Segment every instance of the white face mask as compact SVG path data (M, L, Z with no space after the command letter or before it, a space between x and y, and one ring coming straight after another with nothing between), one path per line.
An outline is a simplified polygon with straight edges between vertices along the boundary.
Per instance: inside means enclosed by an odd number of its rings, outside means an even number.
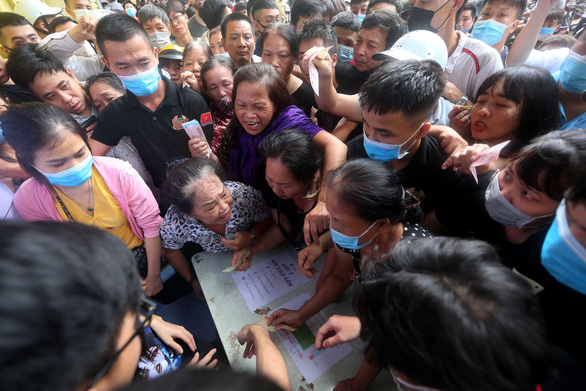
M75 15L75 19L78 20L84 15L85 15L91 12L91 10L83 9L79 9L77 10L73 10L73 11Z
M169 33L165 32L155 32L149 34L149 38L152 44L159 50L168 44L171 43Z

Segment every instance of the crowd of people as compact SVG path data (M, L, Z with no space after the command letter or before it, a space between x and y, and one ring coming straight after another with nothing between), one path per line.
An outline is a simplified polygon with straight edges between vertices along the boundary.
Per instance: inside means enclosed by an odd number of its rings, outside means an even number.
M332 316L317 333L315 347L323 350L361 337L367 343L362 364L335 390L367 390L381 370L390 371L398 390L580 390L586 385L585 337L581 312L586 302L586 33L563 23L574 1L467 0L255 0L231 2L227 0L110 1L66 0L62 9L37 0L20 0L11 12L0 12L0 293L0 390L152 389L291 389L285 361L262 325L244 325L238 336L246 358L257 357L257 377L196 370L229 367L221 348L154 314L156 304L171 287L161 277L164 267L172 267L179 277L171 283L183 285L205 300L200 283L209 277L196 274L189 260L196 252L230 253L235 271L246 271L262 252L283 243L297 250L299 273L317 279L315 294L299 310L276 309L267 325L298 327L348 291L357 316Z

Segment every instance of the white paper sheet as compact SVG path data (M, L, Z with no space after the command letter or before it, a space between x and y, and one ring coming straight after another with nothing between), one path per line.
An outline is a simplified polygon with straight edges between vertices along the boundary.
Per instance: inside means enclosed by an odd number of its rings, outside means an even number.
M284 346L308 383L312 382L324 373L335 364L340 361L352 351L351 346L347 343L339 345L335 347L322 350L315 349L315 337L320 327L329 319L322 311L315 315L307 321L305 323L313 335L313 343L308 347L307 335L303 336L298 334L303 332L302 326L298 327L295 333L282 330L276 330ZM307 301L312 297L307 293L303 293L280 307L293 310L298 309ZM297 336L302 340L301 342Z
M232 276L239 290L248 306L251 311L255 310L308 282L310 280L298 272L297 261L292 258L287 251L277 255L272 258L252 266L245 272L235 272Z

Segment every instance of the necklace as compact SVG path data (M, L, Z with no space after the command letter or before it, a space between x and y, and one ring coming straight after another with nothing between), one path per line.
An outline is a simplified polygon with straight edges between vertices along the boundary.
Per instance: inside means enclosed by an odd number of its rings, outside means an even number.
M92 207L93 191L92 187L91 178L87 181L88 185L88 194L87 211L92 212L94 211L94 208ZM61 192L62 193L70 200L75 203L79 205L75 200L65 193L62 189L58 187Z

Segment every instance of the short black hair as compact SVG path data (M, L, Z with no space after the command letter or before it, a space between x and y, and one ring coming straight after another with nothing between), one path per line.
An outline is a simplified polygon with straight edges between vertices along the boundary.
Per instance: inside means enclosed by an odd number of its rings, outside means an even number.
M62 72L67 73L67 71L59 59L52 53L48 50L39 48L38 44L31 43L16 47L12 50L8 61L6 65L6 69L13 82L20 87L25 89L30 90L30 86L33 82L38 73L52 74L58 72Z
M0 289L3 299L0 305L1 321L0 326L0 387L4 390L32 389L73 390L83 388L84 383L90 380L114 353L123 319L130 311L134 312L139 304L142 293L134 259L126 245L107 231L83 224L56 222L3 222L0 226L0 256L2 267L0 278Z
M237 13L242 12L240 11L246 10L246 4L243 2L239 2L234 5L234 12Z
M324 5L325 5L326 9L326 20L329 24L335 16L340 13L346 10L346 6L343 0L321 0Z
M476 19L477 9L476 5L472 3L467 3L461 8L462 10L461 12L467 11L471 11L472 12L472 16L475 20Z
M4 27L11 26L18 26L31 25L25 17L15 13L11 12L0 12L0 39L2 35L1 31Z
M538 301L525 280L502 265L496 250L485 242L450 238L423 238L400 241L390 254L377 262L369 263L364 274L368 276L363 284L357 284L353 300L354 308L361 322L361 336L374 351L379 363L384 367L400 371L418 385L443 390L535 390L536 385L543 385L548 376L552 360L552 353Z
M344 11L335 16L332 20L331 25L333 27L339 27L348 29L357 32L360 30L361 24L360 19L356 15L349 11Z
M555 21L559 22L563 19L565 11L563 10L565 9L552 9L548 14L545 20L548 21Z
M325 19L326 15L326 7L318 0L296 0L291 7L291 25L296 26L298 22L301 17L309 18L313 18L321 14L321 19Z
M163 11L163 9L153 4L145 4L138 12L138 18L141 25L157 17L161 19L165 25L169 26L170 22L168 15Z
M373 6L382 3L384 3L392 5L396 8L396 13L400 15L403 9L403 5L401 1L399 0L370 0L367 9L366 14L368 15Z
M115 89L117 91L123 94L126 94L126 89L121 81L114 73L108 72L103 72L96 75L93 75L88 78L85 83L85 90L87 95L91 96L90 92L90 88L96 83L104 83Z
M573 37L566 35L552 35L543 41L539 46L539 51L546 46L554 46L555 48L559 48L566 47L571 49L577 41L577 39Z
M518 115L520 119L519 125L510 143L501 151L501 155L505 157L526 145L536 136L555 129L561 124L561 114L559 109L557 84L549 72L542 68L529 65L523 64L513 67L509 67L497 72L486 79L478 89L474 102L482 95L501 81L504 97L520 105L520 111Z
M566 192L565 198L570 202L575 203L586 204L586 171L584 171L578 176L577 176L575 184Z
M49 23L48 28L49 33L51 34L56 32L56 28L60 26L69 22L74 22L72 23L78 24L73 19L67 16L62 16L62 15L55 18Z
M252 9L252 13L250 16L251 20L255 20L255 15L256 11L264 9L279 9L277 5L274 0L255 0Z
M205 0L205 1L199 11L199 15L206 25L209 30L221 25L224 15L224 9L229 7L229 3L225 0Z
M332 26L325 21L321 20L311 20L304 24L302 30L298 32L296 40L297 42L297 48L302 41L309 41L313 39L319 38L323 40L323 47L332 47L329 51L330 55L337 54L338 50L337 36Z
M389 112L400 112L410 116L422 114L430 116L443 92L446 82L446 77L441 66L434 61L425 60L421 61L409 60L385 64L380 67L369 77L360 90L360 101L365 110L372 111L379 115Z
M232 13L225 17L223 21L222 20L221 29L222 36L225 40L226 38L227 29L227 25L229 22L236 21L244 21L248 23L251 27L252 33L254 36L255 32L253 24L250 19L246 16L242 14L238 13Z
M544 193L550 198L557 201L561 201L566 190L573 185L586 166L586 132L577 130L561 130L550 132L537 138L518 152L511 156L509 166L514 167L518 177L527 187L535 189Z
M273 134L263 140L259 146L259 152L269 158L280 161L290 172L294 179L304 184L311 184L314 179L316 172L321 169L323 161L323 153L315 144L313 140L308 134L301 130L297 129L288 129Z
M525 11L527 7L527 0L485 0L482 4L482 8L483 8L487 5L497 1L502 2L506 5L516 8L517 12L516 13L516 18L514 19L519 19L523 14ZM462 7L461 7L459 11L461 14Z
M124 13L114 13L100 18L95 30L97 45L106 59L108 57L105 48L105 41L121 42L125 42L136 36L141 36L151 49L154 49L147 33L138 21L132 17Z
M365 3L363 2L367 2L370 0L351 0L350 3L351 5Z
M386 34L385 45L385 50L390 49L395 42L403 35L405 34L406 24L400 15L387 9L380 9L372 12L365 17L361 26L361 29L370 29L379 28L383 34Z

